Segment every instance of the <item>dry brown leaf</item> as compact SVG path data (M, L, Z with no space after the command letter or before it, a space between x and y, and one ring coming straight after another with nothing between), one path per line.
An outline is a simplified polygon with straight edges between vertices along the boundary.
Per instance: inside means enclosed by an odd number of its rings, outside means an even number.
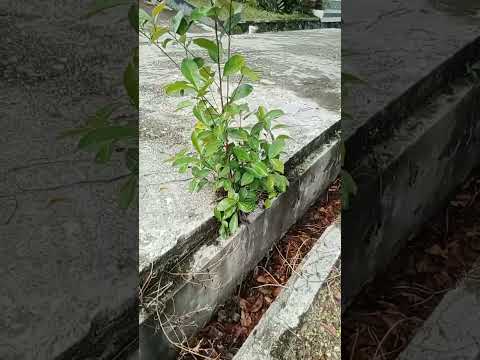
M257 282L265 284L266 283L268 283L268 280L264 277L266 276L261 275L257 277L256 280Z
M282 289L282 288L278 286L279 287L275 287L272 292L273 296L276 297L281 293Z
M252 324L252 320L249 314L242 310L241 315L241 319L240 321L242 326L246 328L249 328Z
M268 287L260 287L262 288L258 288L257 290L264 295L271 295L272 293L272 288Z
M434 244L431 248L427 249L425 252L431 255L437 256L441 256L445 258L447 257L448 250L444 249L441 248L438 244Z
M432 263L427 259L423 259L416 263L416 268L418 272L423 273L427 273L435 271L433 268Z
M261 296L259 296L254 304L251 308L251 312L257 312L262 308L263 304L263 297Z
M475 238L470 240L469 242L473 250L478 251L480 251L480 236L479 238Z
M241 298L239 302L240 308L243 310L247 310L247 309L249 305L248 301L242 298Z

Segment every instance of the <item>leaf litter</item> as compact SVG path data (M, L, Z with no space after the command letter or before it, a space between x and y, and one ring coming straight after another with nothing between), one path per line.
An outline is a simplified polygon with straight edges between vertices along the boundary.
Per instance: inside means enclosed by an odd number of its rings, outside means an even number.
M214 316L188 343L187 349L194 349L195 351L184 350L179 353L178 359L185 360L207 359L224 360L231 360L260 320L271 304L279 295L290 277L296 270L305 256L327 227L337 220L341 211L340 188L340 181L336 180L325 193L287 233L271 250L267 256L250 272L231 298L218 308Z

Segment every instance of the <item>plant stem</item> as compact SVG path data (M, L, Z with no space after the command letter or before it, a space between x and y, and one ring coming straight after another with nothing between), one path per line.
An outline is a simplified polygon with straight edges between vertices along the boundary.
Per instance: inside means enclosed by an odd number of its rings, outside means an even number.
M168 59L179 68L180 68L180 65L169 55L168 54L163 48L156 43L155 42L151 42L156 46L157 46ZM140 30L139 30L141 34L145 37L150 40L150 38L144 31Z
M231 52L231 28L232 12L232 8L233 0L230 0L229 13L229 28L227 33L228 39L228 59L230 58ZM227 90L226 88L227 104L229 100L229 88L230 78L231 77L227 76Z
M219 80L219 84L220 98L222 114L224 111L223 91L222 84L221 67L220 60L220 54L221 44L219 40L218 33L218 17L216 17L215 20L215 33L216 41L218 49L217 56L217 63ZM213 3L212 1L212 5L213 7Z

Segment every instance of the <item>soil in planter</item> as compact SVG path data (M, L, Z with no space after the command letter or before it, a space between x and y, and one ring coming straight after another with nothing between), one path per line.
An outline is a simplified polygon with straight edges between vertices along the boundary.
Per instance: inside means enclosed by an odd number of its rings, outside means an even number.
M245 279L231 298L224 305L220 306L210 322L193 338L189 342L188 347L191 351L183 351L179 354L178 359L184 360L201 359L229 360L233 357L269 307L285 286L289 278L326 228L338 218L341 206L340 197L340 183L337 179L326 192L288 232L273 248L270 252Z
M446 207L427 222L417 236L411 240L395 259L386 271L365 287L345 313L342 319L342 358L353 360L393 360L404 350L415 334L439 303L446 292L454 288L471 268L480 255L480 168L472 172L468 179L456 192Z

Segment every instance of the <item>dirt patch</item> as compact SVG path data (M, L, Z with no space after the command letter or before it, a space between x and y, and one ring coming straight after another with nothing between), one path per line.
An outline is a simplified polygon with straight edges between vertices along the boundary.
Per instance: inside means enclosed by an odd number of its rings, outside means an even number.
M480 256L480 169L476 169L462 186L458 188L448 205L428 222L424 226L417 236L413 238L399 254L388 268L370 284L366 286L342 317L342 353L345 359L354 360L393 360L405 349L417 330L431 314L446 292L455 287L458 283L472 267Z
M245 279L230 300L223 305L219 307L212 319L188 344L189 351L182 351L177 358L183 360L202 359L231 360L243 343L272 303L282 290L290 277L325 229L337 219L340 213L341 204L340 199L340 184L337 179L326 192L288 232L273 248L270 252Z

